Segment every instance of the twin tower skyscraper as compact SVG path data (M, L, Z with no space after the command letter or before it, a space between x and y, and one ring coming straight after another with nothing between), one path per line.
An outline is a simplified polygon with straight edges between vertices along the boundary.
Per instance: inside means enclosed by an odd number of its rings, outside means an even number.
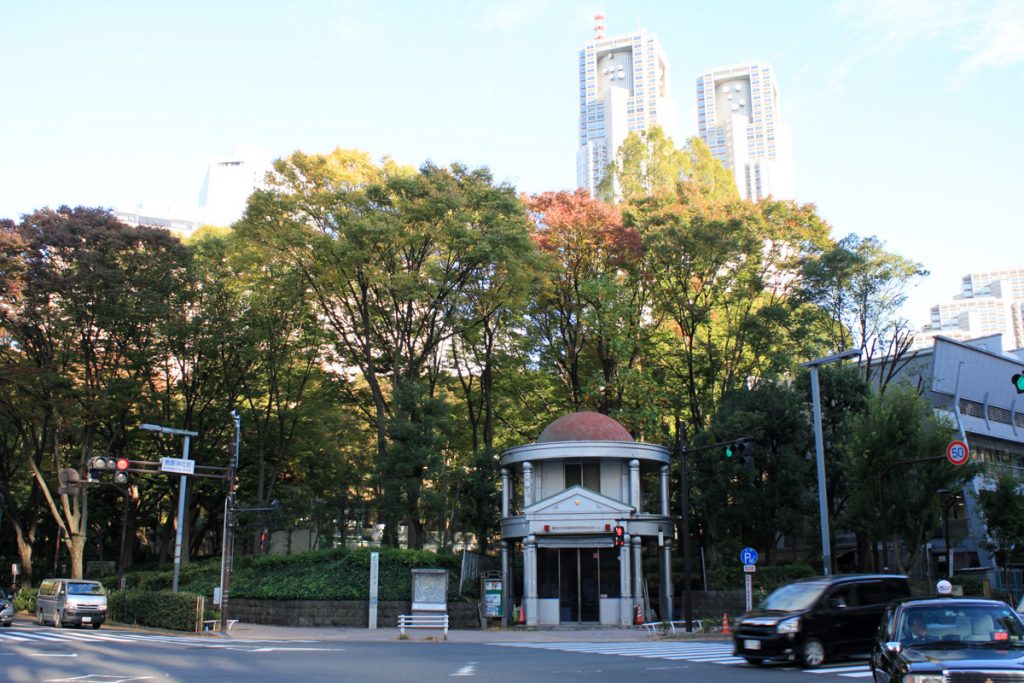
M601 16L597 16L596 36L579 51L579 146L577 154L577 184L594 195L607 167L630 131L644 131L655 125L660 126L679 148L681 141L677 128L677 108L671 92L669 64L664 51L656 37L645 30L607 38L602 35ZM776 199L794 199L794 183L789 129L782 122L774 69L765 62L748 62L709 70L698 76L696 91L698 134L724 166L733 172L741 198L755 201L771 196Z

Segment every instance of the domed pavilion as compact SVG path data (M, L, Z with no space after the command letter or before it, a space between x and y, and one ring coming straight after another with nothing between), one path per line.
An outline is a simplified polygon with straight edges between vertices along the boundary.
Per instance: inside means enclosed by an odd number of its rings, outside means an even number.
M661 594L669 595L665 609L671 614L670 574L673 528L669 508L669 450L662 446L636 442L622 425L606 415L581 411L561 417L545 427L536 443L512 448L501 454L502 497L501 546L506 619L511 613L511 604L523 606L526 625L595 624L627 626L633 624L638 606L643 614L649 614L644 598L642 563L644 555L659 556ZM657 490L645 490L645 482L657 481Z

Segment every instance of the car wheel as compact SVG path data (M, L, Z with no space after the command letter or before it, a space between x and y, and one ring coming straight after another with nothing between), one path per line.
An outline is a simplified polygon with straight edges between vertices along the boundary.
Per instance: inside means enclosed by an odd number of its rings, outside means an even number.
M762 666L764 661L763 658L755 657L745 657L745 660L750 664L754 666Z
M37 609L36 614L36 623L41 626L45 624L45 622L42 611L41 609Z
M63 615L59 612L54 612L54 626L58 628L65 628L67 624L64 622Z
M805 641L803 647L801 661L804 667L809 668L815 668L821 665L825 660L825 647L821 640L817 638L810 638Z
M98 630L100 628L101 624L99 623L94 623L93 622L92 627L94 630Z

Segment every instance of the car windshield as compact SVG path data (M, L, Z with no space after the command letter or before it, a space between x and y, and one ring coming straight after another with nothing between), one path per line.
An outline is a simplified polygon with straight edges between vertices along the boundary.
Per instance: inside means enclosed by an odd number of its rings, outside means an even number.
M795 583L778 588L767 596L759 605L759 609L788 612L807 609L817 601L825 589L826 585L819 583Z
M951 605L908 608L903 611L896 632L900 643L906 647L947 647L951 644L959 646L989 646L1024 647L1024 625L1010 607L1003 605Z
M104 593L102 585L97 583L73 582L69 582L67 585L67 593L73 595L104 595Z

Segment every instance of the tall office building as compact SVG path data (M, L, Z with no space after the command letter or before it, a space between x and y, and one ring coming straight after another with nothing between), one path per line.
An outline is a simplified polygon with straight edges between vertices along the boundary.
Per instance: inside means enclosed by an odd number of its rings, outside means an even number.
M795 197L790 134L781 117L779 96L772 66L762 62L751 62L708 70L697 79L697 103L699 135L725 167L733 171L737 187L742 198L754 201L770 196L776 199L791 199Z
M603 16L597 14L596 36L579 51L579 146L577 154L577 185L588 190L593 195L609 164L630 131L644 131L654 125L660 126L670 138L676 135L676 106L671 96L668 60L657 38L643 29L633 33L607 38L603 36Z
M930 308L930 321L914 337L912 349L932 347L934 337L938 335L956 340L967 340L1002 333L1004 344L1014 349L1024 349L1024 267L1000 270L972 272L961 279L961 292L950 301L938 304Z
M249 197L255 190L265 188L265 175L271 170L270 155L258 148L246 146L237 146L229 157L211 160L200 192L199 203L200 215L204 223L221 226L227 226L241 218Z

